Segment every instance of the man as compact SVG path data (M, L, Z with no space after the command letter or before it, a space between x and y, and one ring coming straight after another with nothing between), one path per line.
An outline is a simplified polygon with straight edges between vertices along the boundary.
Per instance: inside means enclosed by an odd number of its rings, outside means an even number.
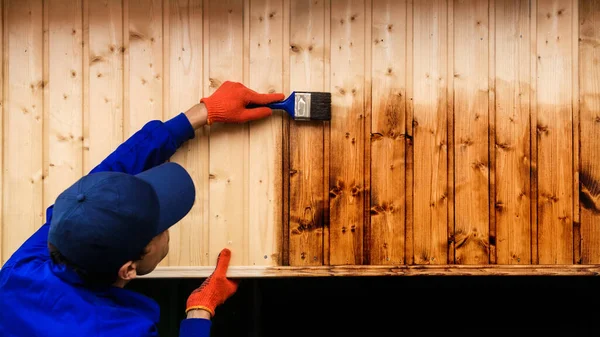
M90 172L59 195L54 204L46 210L47 222L16 251L0 270L0 336L156 336L159 317L159 306L153 300L124 288L126 284L137 276L150 273L169 252L169 228L183 218L190 210L195 200L195 189L192 179L180 165L166 162L183 143L195 137L194 130L211 123L241 123L267 117L273 112L267 107L245 109L248 104L265 104L282 100L284 94L259 94L238 83L226 82L210 96L205 98L185 112L165 122L151 120ZM237 281L226 278L231 252L224 248L218 257L215 271L188 298L186 306L187 318L181 322L180 336L208 336L215 309L237 291Z

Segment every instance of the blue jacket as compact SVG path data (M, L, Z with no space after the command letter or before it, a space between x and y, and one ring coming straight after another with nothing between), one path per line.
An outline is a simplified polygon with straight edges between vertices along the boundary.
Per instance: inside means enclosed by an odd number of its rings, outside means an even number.
M0 336L6 337L19 336L43 336L47 337L62 336L130 336L158 336L157 324L160 316L160 308L154 300L135 292L126 289L110 286L100 289L91 289L84 287L77 274L61 265L54 264L50 258L47 245L48 228L52 217L53 205L47 209L46 223L23 244L0 269ZM159 121L150 121L120 146L95 168L90 172L109 171L117 171L135 174L167 161L183 143L195 136L193 129L184 113L165 122ZM204 319L184 319L180 326L180 336L209 336L211 321Z

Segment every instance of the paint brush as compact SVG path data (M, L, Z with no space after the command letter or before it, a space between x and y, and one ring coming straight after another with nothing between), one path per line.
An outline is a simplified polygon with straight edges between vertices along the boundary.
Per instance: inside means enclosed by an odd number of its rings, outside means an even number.
M283 110L289 114L294 120L301 121L305 121L318 120L327 121L331 120L331 93L327 92L299 92L293 91L285 100L264 105L258 105L252 104L247 107L251 108L263 106L278 110Z

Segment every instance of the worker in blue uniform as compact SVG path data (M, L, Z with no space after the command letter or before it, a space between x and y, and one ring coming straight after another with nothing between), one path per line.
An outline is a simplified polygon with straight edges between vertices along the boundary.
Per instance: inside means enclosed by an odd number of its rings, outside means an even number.
M150 274L169 251L169 229L188 213L195 201L195 189L193 180L183 167L168 160L183 143L195 137L195 130L207 124L220 123L241 123L267 117L273 112L267 107L247 109L249 103L262 105L282 100L283 94L260 94L237 82L226 82L211 95L206 97L186 111L167 121L152 120L148 122L91 171L61 193L46 212L46 223L19 247L0 269L0 336L46 336L156 336L159 317L159 305L150 298L124 288L127 283L140 275ZM215 270L188 298L186 306L187 317L180 324L180 336L208 336L215 309L237 291L237 281L226 277L231 252L224 248L219 255Z

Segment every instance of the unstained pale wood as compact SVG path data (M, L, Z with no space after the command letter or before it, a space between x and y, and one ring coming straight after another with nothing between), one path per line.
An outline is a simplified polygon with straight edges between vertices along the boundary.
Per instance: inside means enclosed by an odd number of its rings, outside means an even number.
M117 0L97 1L87 1L89 27L88 37L89 41L89 59L84 61L89 73L89 80L83 85L88 88L89 114L84 117L87 127L84 131L84 148L87 155L84 161L84 173L88 172L122 143L123 139L123 110L124 106L123 69L124 62L123 58L125 51L123 36L123 14L122 1Z
M281 265L282 191L282 142L283 120L282 111L276 109L271 117L250 123L249 128L249 167L248 192L249 198L248 239L249 265ZM255 0L250 3L249 41L250 47L249 53L250 63L248 86L253 90L263 93L283 92L283 26L283 0Z
M48 2L45 9L48 13L48 34L47 45L48 53L44 58L44 62L48 61L48 83L52 83L45 92L44 99L48 101L44 126L47 131L45 135L45 151L46 163L43 190L43 204L45 208L53 204L57 196L83 175L83 146L83 75L82 2L78 0L62 1L53 0Z
M165 52L168 56L168 61L165 65L165 93L166 107L165 115L171 118L187 110L199 102L202 96L203 68L203 5L202 0L169 0L166 7L165 21ZM196 198L195 205L177 226L173 226L170 231L170 245L179 248L170 250L166 264L175 266L184 265L204 265L212 263L208 259L209 240L208 203L208 174L209 160L207 127L196 131L194 139L189 141L171 158L172 162L178 163L186 168L194 181L196 190Z
M5 49L4 98L6 104L3 111L4 131L3 170L3 215L2 256L5 263L11 255L42 223L44 215L42 182L43 172L43 91L46 84L43 80L43 9L41 0L4 1L6 35L3 44Z
M150 120L163 120L163 80L164 76L163 67L163 19L162 0L129 0L129 10L128 14L129 26L124 28L129 30L129 96L124 99L129 101L129 110L125 118L125 134L127 138L134 133Z
M215 124L210 126L209 154L210 158L209 182L210 186L209 195L210 238L209 261L215 261L220 251L226 247L232 250L232 264L245 265L249 262L248 239L248 208L246 194L248 190L248 125ZM212 94L224 81L243 82L244 48L243 33L244 3L240 0L209 0L207 18L209 22L208 40L204 47L209 47L209 70L210 92L206 92L205 96Z

